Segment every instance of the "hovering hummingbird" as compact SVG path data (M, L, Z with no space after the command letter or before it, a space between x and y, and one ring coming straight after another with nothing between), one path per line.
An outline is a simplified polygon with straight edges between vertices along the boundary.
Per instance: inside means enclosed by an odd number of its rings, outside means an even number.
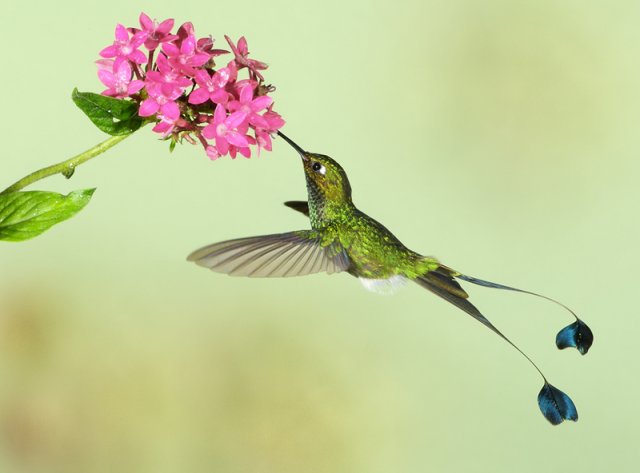
M369 291L388 293L407 282L412 281L456 306L489 328L523 355L542 377L544 384L538 396L538 404L544 416L555 426L565 420L577 421L578 415L575 405L568 395L551 385L538 366L517 346L499 330L468 300L469 296L457 280L487 287L525 293L544 298L561 306L570 312L577 321L559 331L556 340L557 348L576 347L584 356L593 342L592 331L568 307L546 296L465 275L439 262L436 258L422 255L407 248L384 226L356 208L352 201L351 187L345 171L336 161L325 155L307 152L282 133L277 133L298 152L301 157L307 185L308 201L288 201L285 205L309 217L311 229L229 240L209 245L195 251L187 259L214 271L236 276L261 277L280 277L299 276L322 272L331 273L346 272L358 278Z

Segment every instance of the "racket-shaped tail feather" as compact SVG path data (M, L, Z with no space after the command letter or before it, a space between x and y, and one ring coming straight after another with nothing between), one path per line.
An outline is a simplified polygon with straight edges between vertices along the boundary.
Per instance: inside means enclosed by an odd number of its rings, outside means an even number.
M415 282L459 308L480 322L499 336L519 352L533 366L543 379L544 384L538 395L538 405L542 413L551 424L556 425L566 420L577 421L578 415L575 405L569 396L549 383L546 377L536 363L513 342L507 337L474 305L468 299L468 295L455 279L456 278L467 281L468 276L463 276L445 267L444 266L416 278ZM503 289L515 290L519 292L526 292L474 278L469 278L476 284Z
M458 273L454 273L454 277L467 282L486 287L523 293L539 297L554 303L560 306L566 310L575 318L575 322L561 329L556 336L556 344L557 348L562 349L569 347L575 347L583 356L587 353L593 343L594 337L592 332L588 325L581 320L574 311L567 306L558 301L547 296L530 291L516 288L484 280Z

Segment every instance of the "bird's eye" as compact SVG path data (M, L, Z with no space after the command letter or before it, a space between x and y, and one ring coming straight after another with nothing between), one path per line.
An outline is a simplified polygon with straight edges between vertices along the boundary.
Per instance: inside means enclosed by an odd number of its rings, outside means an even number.
M312 162L312 167L313 171L314 171L321 174L321 175L325 175L326 171L326 169L322 164L318 162L314 162L313 164Z

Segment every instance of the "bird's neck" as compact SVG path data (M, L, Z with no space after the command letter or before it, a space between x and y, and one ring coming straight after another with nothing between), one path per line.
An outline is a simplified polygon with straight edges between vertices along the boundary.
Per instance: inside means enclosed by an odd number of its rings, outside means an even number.
M312 228L321 228L331 223L344 218L355 209L350 197L342 195L335 198L327 198L320 189L312 185L308 185L308 197L309 215L311 222Z

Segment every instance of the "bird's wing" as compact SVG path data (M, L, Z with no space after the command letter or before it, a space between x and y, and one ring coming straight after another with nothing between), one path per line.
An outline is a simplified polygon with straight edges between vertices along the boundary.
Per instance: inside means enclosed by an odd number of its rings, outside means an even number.
M212 244L195 251L188 256L188 260L217 272L225 273L234 276L263 277L280 277L299 276L321 272L332 273L344 271L351 265L344 248L337 241L331 242L323 241L321 234L311 229L286 233L235 239Z
M288 202L284 202L284 205L297 211L302 213L303 214L308 217L309 215L309 209L308 202L306 201L286 201Z

